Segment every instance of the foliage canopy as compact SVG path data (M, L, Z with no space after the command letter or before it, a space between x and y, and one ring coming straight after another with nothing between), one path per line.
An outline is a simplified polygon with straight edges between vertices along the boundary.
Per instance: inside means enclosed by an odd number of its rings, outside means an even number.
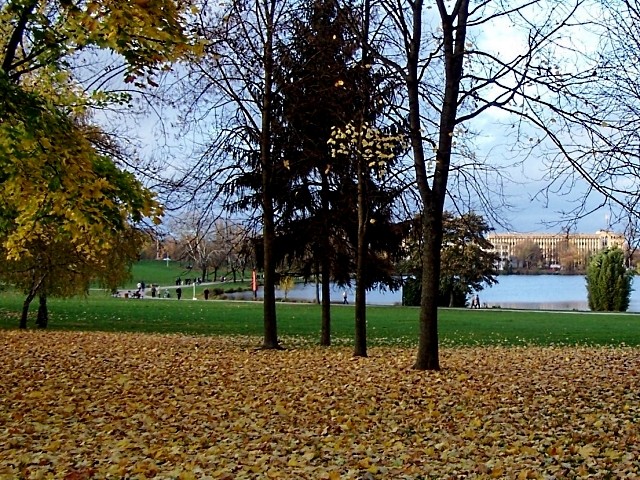
M23 289L27 295L23 308L22 327L26 327L26 314L30 302L38 293L46 310L46 295L68 296L85 290L93 278L113 287L127 275L127 267L136 257L146 235L137 227L147 217L158 223L161 210L153 194L132 175L117 164L117 159L125 156L114 140L92 123L92 108L128 98L99 90L110 79L123 73L125 82L140 87L155 84L152 74L195 47L183 31L182 20L187 7L186 3L163 0L150 2L14 0L4 2L0 8L0 183L0 233L1 277ZM98 81L86 86L74 75L74 65L88 48L105 49L122 59L122 66L106 65Z

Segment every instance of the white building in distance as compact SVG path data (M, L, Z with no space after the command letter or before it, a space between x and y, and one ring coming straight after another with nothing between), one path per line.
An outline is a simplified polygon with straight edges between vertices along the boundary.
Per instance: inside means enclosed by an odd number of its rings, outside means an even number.
M542 254L542 263L551 268L560 268L562 252L570 249L580 264L594 254L607 248L617 247L625 249L626 243L623 235L604 230L599 230L593 234L573 233L489 233L486 238L494 245L494 251L500 256L500 268L503 269L505 265L511 262L513 258L517 258L517 249L525 243L533 243L539 246Z

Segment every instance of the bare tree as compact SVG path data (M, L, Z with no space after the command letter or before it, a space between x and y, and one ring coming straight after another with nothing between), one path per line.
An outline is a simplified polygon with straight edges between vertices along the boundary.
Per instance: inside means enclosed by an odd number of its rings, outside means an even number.
M532 267L537 267L543 259L543 255L542 250L538 244L530 240L526 240L514 246L515 256L519 266L522 261L522 267L529 271Z
M399 112L406 120L412 148L416 184L423 223L423 259L419 346L415 365L416 369L439 369L437 306L443 232L443 209L447 199L450 175L464 179L464 170L475 163L470 151L461 148L462 142L472 129L473 121L492 109L500 109L528 122L526 126L544 128L546 124L521 105L528 102L546 109L560 108L556 91L569 92L571 87L588 81L584 72L574 73L569 80L557 75L551 59L561 51L571 52L571 45L562 45L558 38L566 31L579 25L574 19L582 0L563 2L547 0L534 0L523 2L457 0L449 3L444 0L379 0L377 5L386 13L377 31L385 37L388 45L385 55L377 58L395 72L404 96ZM517 24L522 28L524 43L516 54L506 55L482 47L480 34L506 20ZM536 147L535 136L521 123L514 124L514 142L528 134L527 148ZM560 147L564 144L558 141L554 147Z
M184 213L172 221L173 226L172 230L177 239L179 247L179 259L188 261L198 269L203 281L207 279L210 267L216 264L215 257L216 253L214 239L215 218L212 218L197 211L192 210Z
M640 73L638 54L640 47L640 3L636 0L602 0L589 2L578 17L582 33L578 38L587 38L584 45L576 45L574 40L565 36L560 42L573 43L575 61L571 61L556 54L550 62L540 66L546 82L529 89L522 97L521 119L536 128L540 135L533 140L540 146L538 153L546 162L549 184L542 194L570 189L580 182L586 184L573 209L565 212L565 219L576 220L604 208L609 228L617 224L625 228L630 218L638 220L640 208L640 88L637 80Z
M187 100L184 116L192 121L191 126L202 129L205 124L207 139L202 145L200 159L179 182L201 197L208 197L210 203L216 201L230 213L242 212L259 224L262 230L264 285L264 331L263 348L272 349L280 348L277 332L275 293L276 285L274 251L276 239L275 230L277 213L273 194L278 188L279 175L284 169L281 156L274 145L274 124L277 120L277 106L274 82L274 70L279 50L285 43L282 39L289 25L289 15L294 3L286 0L234 0L223 5L203 0L199 14L194 26L209 42L204 57L193 59L179 84Z

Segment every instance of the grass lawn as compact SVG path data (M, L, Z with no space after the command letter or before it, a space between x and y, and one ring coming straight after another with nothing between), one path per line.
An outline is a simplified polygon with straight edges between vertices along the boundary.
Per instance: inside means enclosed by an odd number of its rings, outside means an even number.
M102 292L93 291L87 298L50 299L50 329L55 330L168 333L215 335L262 336L263 323L262 302L220 301L202 301L201 286L196 292L199 300L193 301L191 287L184 287L183 299L148 299L141 300L113 298ZM476 345L619 345L640 346L640 314L599 314L595 313L452 309L442 309L439 314L439 329L441 342L443 346ZM367 310L368 337L372 345L415 345L418 333L418 309L414 307L384 306L369 306ZM313 344L319 337L321 311L318 305L302 303L279 303L277 307L279 333L285 344L300 341ZM336 344L351 344L353 336L354 306L335 305L332 309L332 333ZM4 291L0 296L0 329L11 329L17 326L22 297ZM33 316L38 304L32 304Z
M162 286L174 286L177 278L196 278L201 276L202 272L197 269L188 269L186 262L172 261L167 262L163 260L141 260L132 266L130 280L120 287L127 289L133 289L139 281L144 281L146 285L150 286L154 284ZM225 271L218 271L218 279L222 276L230 277L229 273ZM213 280L213 273L210 271L210 280ZM246 275L250 276L250 272L245 272ZM238 273L238 280L240 280Z

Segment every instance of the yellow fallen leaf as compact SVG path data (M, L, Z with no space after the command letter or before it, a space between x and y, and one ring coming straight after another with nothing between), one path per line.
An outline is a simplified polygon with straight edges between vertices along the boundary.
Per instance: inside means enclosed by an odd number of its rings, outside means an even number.
M578 449L578 454L582 457L586 459L591 457L599 450L592 444L588 444L583 446Z

